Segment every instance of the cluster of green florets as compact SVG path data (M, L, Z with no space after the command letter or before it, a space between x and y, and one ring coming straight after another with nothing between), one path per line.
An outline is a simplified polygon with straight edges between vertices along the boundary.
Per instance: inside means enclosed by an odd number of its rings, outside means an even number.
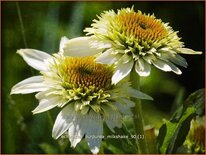
M61 55L55 55L50 65L50 70L52 70L52 75L47 75L49 74L44 73L45 78L52 80L52 79L61 85L61 95L70 103L74 103L75 110L80 111L85 115L91 107L95 112L101 112L101 104L109 102L110 95L107 90L109 90L113 87L111 83L112 74L113 72L112 68L107 65L99 64L95 62L93 57L76 58L72 57L65 57Z
M137 58L142 55L143 56L148 53L149 54L153 54L157 51L158 54L158 49L165 47L176 48L182 47L183 44L175 31L167 24L169 23L163 23L160 19L156 19L154 15L148 15L144 14L140 11L136 12L132 8L122 9L116 13L112 10L113 11L106 11L98 17L100 20L94 20L94 22L91 26L93 28L86 28L85 31L89 35L93 36L97 40L107 42L113 45L113 51L117 51L121 54L123 50L125 53L133 55L133 58ZM155 52L154 51L155 48Z

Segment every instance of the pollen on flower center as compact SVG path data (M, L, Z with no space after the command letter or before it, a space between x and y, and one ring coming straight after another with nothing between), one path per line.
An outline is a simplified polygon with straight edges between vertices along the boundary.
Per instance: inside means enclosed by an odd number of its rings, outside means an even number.
M76 58L72 58L66 57L63 63L64 68L63 73L64 71L64 76L66 76L66 82L67 82L76 88L83 87L89 88L91 86L95 87L96 90L103 89L108 89L111 85L112 70L111 69L109 66L101 64L99 64L95 62L93 57Z
M133 13L123 13L116 16L116 19L120 25L123 32L127 37L132 36L141 41L154 41L159 40L163 38L167 35L167 31L163 26L160 20L155 19L153 16L147 16L139 12L137 13L131 12Z

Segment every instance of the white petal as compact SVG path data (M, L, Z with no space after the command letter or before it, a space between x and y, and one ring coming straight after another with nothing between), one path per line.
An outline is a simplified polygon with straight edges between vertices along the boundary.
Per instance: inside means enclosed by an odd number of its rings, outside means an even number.
M160 50L161 54L161 56L159 58L166 61L170 61L176 64L184 67L187 68L187 63L185 59L174 51L170 50L166 51Z
M132 101L125 98L119 98L121 99L117 101L121 103L121 104L125 104L129 107L134 107L135 105L136 104Z
M157 50L159 51L157 52L168 54L177 54L175 53L177 52L172 49L165 47Z
M171 62L167 62L167 63L171 68L173 72L179 75L182 74L181 70L176 66L172 63Z
M62 102L60 97L58 96L53 96L49 97L45 99L40 100L39 104L33 111L32 110L33 114L35 114L39 113L44 112L51 109L55 107Z
M65 56L82 57L95 55L96 54L102 52L102 48L101 50L99 49L93 48L92 49L90 44L91 40L90 37L77 37L79 38L70 39L65 45L63 49L63 52Z
M89 118L87 124L88 122L88 127L86 133L86 139L90 148L90 149L93 154L97 154L99 152L100 144L101 146L102 137L101 139L103 132L103 124L102 119L100 115L96 113L91 110L89 114Z
M122 61L120 62L124 64L129 62L130 60L131 62L132 57L127 54L125 54L121 57L120 61Z
M171 67L164 61L159 59L155 59L157 60L152 61L153 65L159 69L167 72L172 71Z
M110 49L106 51L100 55L96 58L96 62L103 64L112 64L119 60L119 59L121 56L117 54L115 54L115 55L111 53L112 51L112 49Z
M126 103L128 107L134 107L136 103L130 100L123 98L122 101Z
M38 50L32 49L21 49L16 52L21 55L28 65L29 65L37 70L43 71L47 71L48 69L45 63L44 64L44 60L49 59L47 58L51 58L52 57L48 54L44 52Z
M59 47L59 52L63 52L63 47L64 49L65 45L69 40L68 38L64 36L63 38L62 36Z
M119 62L117 65L117 69L116 67L115 72L112 78L112 83L115 84L116 84L130 73L132 69L134 63L133 61L129 61L129 62L124 64Z
M185 59L186 58L184 58L181 56L177 54L174 55L169 57L169 60L172 62L176 64L184 67L187 68L187 64L188 65Z
M119 111L123 114L132 116L132 113L130 107L125 104L120 103L116 102L114 102L113 105L115 105Z
M144 93L142 93L142 92L132 88L128 88L127 92L128 94L128 96L129 94L131 98L132 97L140 99L149 100L153 100L153 98L148 95Z
M55 87L48 88L47 90L43 91L40 92L35 95L36 99L40 100L51 97L52 96L56 95L56 96L60 95L61 97L62 94L61 89L60 91L57 87L53 86ZM60 102L62 103L69 100L65 99L67 98L60 97L61 101Z
M69 138L71 145L71 147L75 147L81 140L84 134L81 134L81 129L79 125L81 124L79 123L80 119L78 118L78 114L75 119L74 118L73 122L68 131Z
M149 75L151 70L151 68L149 64L142 59L138 59L140 60L137 60L135 66L135 70L140 76L144 76L144 77Z
M114 129L116 127L120 128L122 125L122 117L120 113L118 111L114 110L111 108L107 106L104 106L103 109L105 113L104 114L104 118L107 125L112 132L115 132Z
M195 51L191 49L187 48L180 48L176 49L177 52L183 54L202 54L202 52L200 51Z
M75 114L74 109L72 104L70 104L66 106L58 115L55 121L54 126L52 132L52 137L56 139L60 137L63 133L67 131L72 124L73 123L73 119L75 116Z
M68 131L69 139L71 143L71 146L74 147L80 142L86 132L86 131L88 127L88 119L89 121L88 115L83 115L79 112L76 112L76 116L73 120L73 122L71 126Z
M147 63L152 64L152 61L156 59L156 58L153 54L149 54L143 57L143 58Z
M28 78L18 83L14 86L12 87L10 95L11 94L28 94L30 93L43 91L47 89L48 89L45 84L43 84L44 79L43 76L35 76Z
M156 65L153 63L157 68L160 67L158 68L164 71L171 71L172 71L177 74L179 75L182 74L181 70L168 60L166 59L162 60L164 59L160 60L161 59L158 60L157 58ZM165 66L163 67L161 69L161 66ZM156 66L159 65L158 67ZM167 69L168 66L168 70Z

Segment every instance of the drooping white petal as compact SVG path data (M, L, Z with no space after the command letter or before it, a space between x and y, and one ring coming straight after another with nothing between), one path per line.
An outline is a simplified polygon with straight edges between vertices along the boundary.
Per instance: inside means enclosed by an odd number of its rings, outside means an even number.
M126 54L124 54L120 59L121 63L123 64L127 63L132 60L132 57L130 55Z
M67 42L64 47L63 50L64 55L67 56L80 57L91 56L96 54L102 52L102 49L92 48L90 44L91 40L90 37L79 37L77 38L71 39L68 41Z
M202 52L200 51L195 51L191 49L187 48L178 48L175 50L179 53L184 54L202 54Z
M32 49L21 49L16 52L21 55L27 64L34 68L35 69L41 71L46 71L48 70L47 66L44 62L44 60L49 59L47 58L51 58L52 57L48 54L44 52L38 50Z
M151 69L150 65L142 59L140 57L140 59L136 61L135 67L135 71L141 76L145 76L143 77L149 76Z
M66 106L58 115L55 121L54 126L52 132L52 137L56 139L57 139L65 132L66 132L73 123L73 118L76 116L75 113L74 109L72 104L70 104Z
M80 116L83 114L79 113L79 115L77 114L75 118L74 117L73 122L68 131L69 139L71 143L71 147L75 147L81 140L85 133L81 130L85 130L81 127L81 123L82 123L86 122L81 120L83 119L84 121L83 117Z
M163 50L160 50L161 54L161 56L159 58L165 61L171 61L171 62L181 66L187 68L187 63L185 59L174 51L172 50L167 49L167 51Z
M121 56L122 55L115 54L115 55L111 53L112 51L112 49L110 49L106 51L97 57L96 60L97 63L106 64L112 64L118 61Z
M116 86L118 88L116 88L109 92L111 92L111 98L116 101L122 103L125 99L126 103L125 101L125 103L130 105L131 108L134 104L134 103L128 100L126 101L126 97L127 98L130 97L139 98L137 99L153 100L150 96L135 89L131 88L130 83L125 81L123 81L119 82Z
M136 106L134 105L136 104L132 101L125 98L124 98L121 100L127 104L127 106L132 107Z
M73 122L68 131L69 139L71 143L71 146L74 147L79 143L85 134L87 130L88 126L88 121L92 118L89 118L87 114L85 115L81 114L81 112L77 111L79 112L75 112L76 116L74 117Z
M119 98L121 99L117 101L123 104L126 104L129 108L130 106L130 108L135 106L135 103L132 101L125 98Z
M100 114L96 113L91 110L88 115L88 118L90 118L87 122L88 124L87 125L88 127L86 132L85 137L87 141L91 151L93 154L97 154L99 151L100 145L101 145L103 130L103 124L102 119Z
M134 62L132 61L130 61L124 64L120 62L117 64L117 68L115 70L114 74L112 78L112 83L115 84L116 84L130 73L132 69Z
M140 99L149 100L153 100L153 98L148 95L144 93L142 93L142 92L132 88L128 88L127 92L129 96L130 95L132 97Z
M115 105L119 111L123 114L132 116L132 113L130 107L125 104L120 103L116 102L114 102L113 105Z
M112 132L114 132L114 128L116 127L120 128L122 126L122 122L120 121L122 121L122 117L120 113L118 112L120 111L114 110L111 108L107 106L105 106L103 107L104 113L104 118L107 125Z
M167 62L167 63L171 68L173 72L179 75L182 74L181 70L176 66L172 63L171 62Z
M48 89L44 83L43 85L44 78L43 80L43 76L35 76L28 78L18 83L12 87L10 95L11 94L28 94L30 93L43 91L47 89Z
M152 54L148 54L142 58L149 64L152 64L152 61L156 59L156 57Z
M64 49L65 45L69 40L67 37L63 36L61 39L59 47L59 52L63 53L61 52L63 52L63 47Z
M130 96L128 92L127 94L128 91L127 91L130 86L130 84L131 83L127 82L127 80L124 80L120 81L120 82L116 84L115 88L109 91L111 95L110 98L114 99L115 100L120 99L120 95L121 97L122 98L126 98L124 97L128 98L126 97Z
M152 61L153 65L159 69L167 72L172 71L171 67L164 61L159 59L155 59L157 60Z
M40 100L39 104L33 111L32 110L33 114L41 113L49 110L55 107L60 104L62 104L62 101L60 97L58 96L50 96L50 97Z
M174 55L169 57L169 60L174 63L183 67L187 68L187 64L188 65L185 59L186 58L184 58L178 54L176 54Z

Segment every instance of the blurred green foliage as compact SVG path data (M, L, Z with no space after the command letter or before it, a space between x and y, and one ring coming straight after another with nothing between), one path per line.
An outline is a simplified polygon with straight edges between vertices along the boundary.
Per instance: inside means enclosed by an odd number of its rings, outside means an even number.
M159 152L164 154L167 153L176 153L178 148L182 145L190 129L190 124L191 120L195 118L195 116L203 116L205 111L204 106L205 102L204 101L204 96L205 92L204 89L200 89L191 94L184 102L176 111L170 119L169 121L165 121L165 122L162 126L159 131L158 142L158 146ZM205 135L200 135L203 136Z
M140 10L146 13L154 13L157 18L161 18L165 22L169 22L175 31L179 31L179 35L185 43L186 47L196 50L204 52L204 31L205 27L204 23L204 2L136 2L83 2L1 2L2 32L2 89L1 87L2 95L2 153L90 153L90 152L84 139L75 149L71 148L67 139L55 140L51 138L52 125L49 121L47 112L33 116L31 112L37 105L38 103L33 94L27 95L9 95L12 86L20 81L38 73L27 65L20 56L16 54L16 50L22 48L32 48L41 50L49 53L58 52L59 42L62 36L66 36L70 38L76 37L84 35L83 29L91 24L93 19L104 10L114 9L114 10L134 5L135 10ZM184 73L180 76L170 73L166 73L153 68L151 76L141 79L143 92L147 93L154 98L154 102L144 102L143 107L146 124L151 124L158 128L163 124L162 118L169 118L187 95L198 89L204 87L204 54L199 56L184 56L187 60L189 65L187 69L180 68ZM103 140L101 148L101 153L135 153L135 148L128 142L122 142L118 140ZM133 127L129 117L125 122L128 130L132 132ZM51 111L52 120L54 121L60 109L56 108ZM18 14L18 7L21 14L24 30L21 29L21 23ZM105 130L105 134L109 134L109 131ZM121 133L120 129L116 130Z

